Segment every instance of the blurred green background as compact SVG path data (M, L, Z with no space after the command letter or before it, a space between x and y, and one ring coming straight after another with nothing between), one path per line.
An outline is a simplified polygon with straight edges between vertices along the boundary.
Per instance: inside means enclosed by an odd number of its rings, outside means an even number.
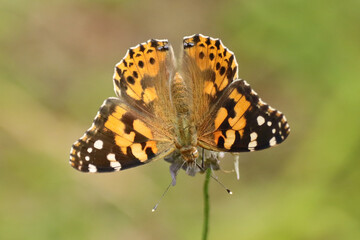
M292 131L289 138L278 147L258 152L241 154L240 170L242 178L238 182L234 174L216 173L224 184L235 193L230 197L214 180L210 184L211 212L209 239L260 239L360 239L360 163L359 159L360 149L360 2L356 0L272 1L199 1L193 0L175 1L55 0L13 1L7 0L0 2L0 239L200 239L202 228L202 190L204 175L190 177L181 172L176 187L172 187L154 214L150 210L160 197L170 180L167 162L160 161L141 167L114 174L83 174L72 169L68 163L70 147L90 125L104 99L114 95L112 82L113 66L124 56L127 49L150 38L168 38L178 56L183 36L199 33L220 38L227 47L234 52L238 61L240 77L246 79L265 101L286 114ZM232 170L233 162L229 156L221 163L224 169Z

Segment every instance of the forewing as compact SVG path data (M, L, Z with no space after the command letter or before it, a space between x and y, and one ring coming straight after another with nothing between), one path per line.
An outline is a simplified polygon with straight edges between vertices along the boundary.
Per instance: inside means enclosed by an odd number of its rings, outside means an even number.
M237 63L234 54L222 44L221 40L212 38L199 34L188 37L185 37L183 41L183 50L181 70L182 75L192 93L193 97L192 110L193 108L193 119L196 125L202 122L203 119L208 117L209 111L209 106L215 104L226 88L233 80L237 78Z
M118 171L144 164L154 160L160 159L171 153L174 149L173 141L163 134L162 130L152 125L147 121L150 117L130 107L121 100L116 98L109 98L104 102L94 120L93 124L80 139L73 144L70 154L70 164L76 169L85 172L105 172Z
M274 109L261 100L258 96L244 80L236 80L228 87L216 104L212 106L211 111L210 118L203 121L199 128L199 145L205 148L218 151L239 152L261 150L278 144L285 140L290 131L289 126L285 117L281 112Z
M156 118L160 126L167 127L173 118L173 114L171 106L169 91L169 81L173 76L175 72L173 51L171 46L167 40L155 40L153 39L129 49L125 56L115 67L114 80L114 85L115 93L129 105Z

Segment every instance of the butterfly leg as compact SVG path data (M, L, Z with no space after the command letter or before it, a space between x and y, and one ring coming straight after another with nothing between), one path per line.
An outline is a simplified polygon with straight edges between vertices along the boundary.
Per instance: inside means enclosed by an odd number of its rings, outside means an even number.
M202 148L202 160L201 165L202 169L204 169L205 155L205 150L206 149Z

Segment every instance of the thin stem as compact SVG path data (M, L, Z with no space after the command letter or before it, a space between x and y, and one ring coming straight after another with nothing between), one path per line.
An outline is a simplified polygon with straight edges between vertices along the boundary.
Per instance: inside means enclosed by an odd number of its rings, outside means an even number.
M210 179L211 174L211 170L209 167L206 171L206 173L204 185L203 192L204 190L204 218L202 240L207 240L208 235L209 217L209 208L210 210L209 201L209 195L208 191Z

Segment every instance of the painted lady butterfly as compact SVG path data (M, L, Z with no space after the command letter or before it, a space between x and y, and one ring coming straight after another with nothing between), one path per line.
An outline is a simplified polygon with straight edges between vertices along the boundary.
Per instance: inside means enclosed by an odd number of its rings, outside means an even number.
M185 168L190 175L194 175L201 167L195 162L199 159L200 149L223 152L242 152L260 150L276 145L285 140L290 131L285 116L262 101L246 81L238 79L237 63L234 54L224 46L220 40L198 34L184 38L182 55L179 66L176 64L172 48L167 40L151 40L129 49L125 56L115 67L114 80L114 89L117 97L106 99L96 116L92 125L80 139L73 144L70 154L70 163L75 169L85 172L107 172L118 171L137 166L156 160L165 158L178 163L175 172L181 167Z

